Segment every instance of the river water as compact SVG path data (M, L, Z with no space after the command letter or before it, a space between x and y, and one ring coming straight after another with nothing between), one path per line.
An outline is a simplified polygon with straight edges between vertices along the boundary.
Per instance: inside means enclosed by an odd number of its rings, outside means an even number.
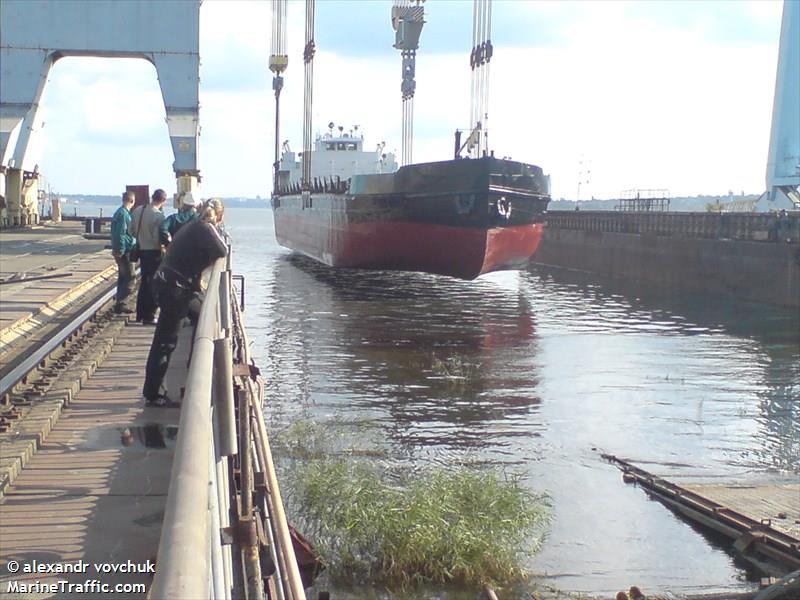
M565 590L611 593L635 584L645 590L684 593L753 589L756 576L724 549L726 543L692 528L637 488L623 483L619 471L599 456L603 452L625 457L658 474L681 480L759 479L800 474L800 326L798 315L772 308L665 290L648 292L623 290L592 276L533 267L526 271L490 274L471 282L420 274L331 270L296 256L276 244L270 210L236 208L226 212L226 224L234 243L234 271L246 275L246 322L255 359L265 374L269 427L280 429L301 418L323 425L346 422L366 423L370 444L386 449L411 466L479 461L524 474L531 489L551 495L554 518L544 548L529 561L531 569ZM443 378L436 364L449 364L469 377L461 386Z

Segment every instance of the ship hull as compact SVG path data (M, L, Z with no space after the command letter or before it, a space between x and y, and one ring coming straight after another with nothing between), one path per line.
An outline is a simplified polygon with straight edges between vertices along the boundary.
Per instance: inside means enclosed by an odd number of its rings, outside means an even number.
M355 178L347 193L327 192L321 189L308 195L284 194L273 198L276 236L278 243L332 267L417 271L470 279L492 271L520 268L534 255L540 243L547 200L542 182L532 177L514 185L490 177L493 166L504 161L483 159L478 161L453 161L403 168L396 174Z

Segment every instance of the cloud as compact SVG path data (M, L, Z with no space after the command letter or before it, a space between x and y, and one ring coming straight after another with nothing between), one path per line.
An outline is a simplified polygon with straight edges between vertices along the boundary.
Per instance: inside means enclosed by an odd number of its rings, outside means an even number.
M580 157L592 164L590 194L609 198L630 187L668 187L673 194L763 190L780 22L779 2L696 3L532 2L513 0L494 3L493 29L496 51L491 67L490 145L499 154L538 164L552 175L554 196L575 197ZM155 71L148 62L117 59L64 59L56 64L43 99L44 143L38 163L56 187L69 192L117 193L122 184L142 182L169 188L172 158ZM268 68L270 19L268 2L207 2L201 8L201 137L199 157L205 195L264 196L270 188L274 137L274 100ZM317 4L318 55L315 61L314 127L321 132L331 120L348 128L358 123L365 134L366 148L385 140L388 148L400 150L400 61L389 22L390 2L335 3L324 0ZM468 127L470 88L471 1L429 0L425 5L428 16L417 61L414 160L441 160L451 157L454 129ZM303 3L292 0L289 9L289 67L281 100L282 139L301 149L303 94Z

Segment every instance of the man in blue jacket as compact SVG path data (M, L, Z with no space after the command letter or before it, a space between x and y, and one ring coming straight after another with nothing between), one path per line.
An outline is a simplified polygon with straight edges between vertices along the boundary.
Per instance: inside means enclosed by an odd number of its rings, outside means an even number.
M122 204L113 215L111 223L111 242L112 252L118 267L118 277L116 295L115 314L127 314L134 312L125 305L125 301L132 291L133 270L130 258L130 252L134 244L134 238L127 232L131 221L131 209L135 201L135 194L129 191L122 195Z

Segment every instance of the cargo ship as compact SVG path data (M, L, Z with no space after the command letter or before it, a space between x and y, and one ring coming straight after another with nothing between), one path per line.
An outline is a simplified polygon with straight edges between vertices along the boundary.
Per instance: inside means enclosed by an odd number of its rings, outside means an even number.
M397 169L393 154L382 154L383 143L373 152L363 151L363 136L341 132L337 135L332 131L317 137L311 159L312 180L302 184L302 162L284 145L272 202L277 243L332 267L425 272L470 280L489 272L523 267L536 252L542 236L549 197L549 180L538 166L488 156L408 165Z

